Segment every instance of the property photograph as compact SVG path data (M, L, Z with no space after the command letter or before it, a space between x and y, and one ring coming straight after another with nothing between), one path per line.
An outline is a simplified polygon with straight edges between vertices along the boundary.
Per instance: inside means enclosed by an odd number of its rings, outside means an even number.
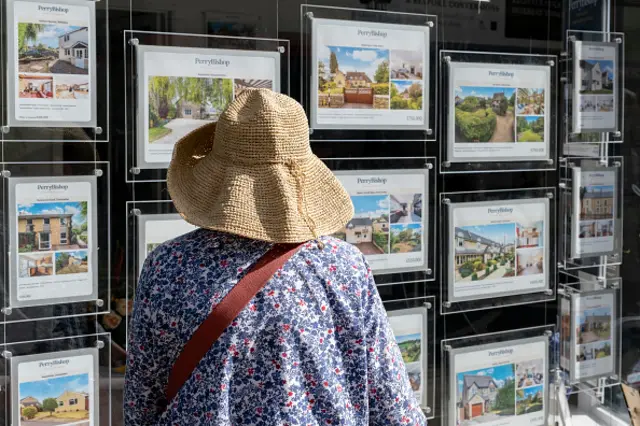
M454 239L455 263L455 282L465 282L489 279L496 279L515 276L515 246L516 226L513 222L504 224L496 224L465 226L456 227Z
M605 342L601 342L593 344L592 347L593 352L595 359L599 359L611 356L611 343L608 341L603 341Z
M607 60L580 60L581 83L580 92L582 94L613 94L614 66L613 61Z
M596 112L597 98L596 96L586 96L586 95L580 97L580 112Z
M516 93L515 88L472 86L460 86L455 88L455 142L506 142L513 143L515 139L515 123L514 112Z
M544 253L543 249L527 249L517 251L517 276L525 276L542 274L544 271Z
M544 115L545 111L545 92L543 88L517 88L517 104L516 113L519 115Z
M389 195L360 195L350 197L354 206L354 216L346 226L344 230L333 235L355 246L365 255L373 255L389 253Z
M535 359L522 362L516 363L516 387L519 388L527 387L544 384L544 374L545 374L543 366L544 364L542 359Z
M422 378L422 367L420 363L413 363L405 365L411 388L414 392L418 392L421 390Z
M391 99L390 108L393 110L421 110L423 101L423 86L422 81L400 80L391 80Z
M56 76L55 86L54 84L55 92L55 99L89 99L89 83L88 76L64 75L66 76Z
M234 79L234 98L241 94L245 89L254 88L262 88L273 89L273 81L266 79Z
M88 247L89 243L88 239L87 216L88 202L47 202L27 204L18 204L17 208L18 212L18 252L23 253L38 251L49 251L83 249Z
M397 223L406 223L421 222L422 218L422 194L416 193L411 194L390 194L390 221L392 224Z
M90 386L89 375L85 373L30 382L19 383L20 425L55 426L73 425L88 426L90 422L90 411L91 407L89 390Z
M499 366L458 373L456 377L457 387L458 426L468 426L497 421L502 419L506 421L506 417L515 415L515 380L513 364Z
M587 238L595 238L596 236L596 222L594 221L588 221L584 222L580 222L579 227L579 237L580 239Z
M19 80L18 97L21 98L48 99L53 98L53 77L49 76L43 76L19 74Z
M517 236L516 243L516 248L532 248L543 247L544 243L543 222L542 220L527 224L521 223L516 223L516 232Z
M65 74L88 74L89 64L89 31L88 27L62 25L63 24L47 24L18 22L17 44L19 67L19 72Z
M74 251L72 252L55 252L55 265L56 275L61 275L81 273L88 273L88 251Z
M597 222L597 237L609 237L613 236L614 226L613 220L602 220Z
M400 335L394 336L402 354L403 359L405 363L409 363L416 362L420 361L421 351L422 337L421 333L414 333L416 334Z
M149 76L148 91L149 104L148 119L148 143L154 145L173 145L180 139L188 133L211 122L217 121L220 114L233 99L234 94L234 80L227 78L171 77L155 76Z
M18 278L27 278L43 276L49 276L54 275L53 253L47 253L41 254L35 253L29 254L20 254L18 257Z
M611 332L612 310L610 306L605 306L592 309L585 309L578 318L578 323L576 329L577 340L578 344L585 344L605 340L609 340L611 337Z
M422 223L414 223L412 224L397 224L391 225L391 235L390 239L391 249L391 253L405 253L418 252L422 251Z
M517 415L523 415L542 411L544 407L544 386L541 385L529 388L516 390L516 411Z
M390 50L390 78L396 80L423 80L423 63L422 52L405 50Z
M517 131L516 142L544 142L544 117L540 116L519 116L517 119Z
M612 112L614 109L614 100L613 96L598 96L597 99L597 108L598 112Z
M351 47L343 46L324 46L318 57L318 108L372 109L389 109L390 102L389 73L389 50L383 49Z
M579 195L580 201L580 220L612 219L614 211L614 185L587 185L581 186Z

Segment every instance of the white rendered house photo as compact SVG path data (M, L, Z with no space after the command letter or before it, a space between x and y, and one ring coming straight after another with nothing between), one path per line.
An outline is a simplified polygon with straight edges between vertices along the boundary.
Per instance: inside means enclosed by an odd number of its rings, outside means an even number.
M89 36L88 27L82 27L59 36L59 59L68 62L78 68L84 69L88 69L88 50Z

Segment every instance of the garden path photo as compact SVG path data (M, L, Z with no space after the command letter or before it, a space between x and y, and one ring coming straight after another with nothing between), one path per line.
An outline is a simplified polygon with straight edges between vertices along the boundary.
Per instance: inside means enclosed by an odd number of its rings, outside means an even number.
M455 143L484 142L504 142L511 143L515 142L514 112L516 92L515 88L499 87L467 86L457 86L455 90Z

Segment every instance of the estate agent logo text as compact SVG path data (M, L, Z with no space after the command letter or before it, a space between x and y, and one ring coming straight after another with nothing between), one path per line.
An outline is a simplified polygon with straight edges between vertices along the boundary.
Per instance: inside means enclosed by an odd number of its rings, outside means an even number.
M512 78L514 77L514 72L500 71L488 71L489 76L495 77Z
M372 37L370 36L377 37L387 38L387 33L383 31L375 30L362 30L358 29L357 34L359 36Z
M208 59L195 58L195 64L198 65L225 65L223 66L227 67L231 64L229 60L217 59L216 58Z
M57 12L68 13L69 9L56 6L46 6L38 5L38 11L47 12Z

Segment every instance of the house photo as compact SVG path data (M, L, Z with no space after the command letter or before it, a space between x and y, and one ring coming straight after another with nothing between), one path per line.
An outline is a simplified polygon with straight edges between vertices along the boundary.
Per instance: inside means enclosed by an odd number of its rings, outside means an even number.
M518 389L516 392L516 411L517 415L522 415L542 411L544 407L544 385L537 386L523 389Z
M488 279L497 279L505 277L515 276L514 260L516 228L515 223L495 224L464 226L454 227L454 252L455 282L465 282Z
M18 278L27 278L43 276L50 276L54 274L53 263L53 255L50 253L44 254L33 253L29 254L20 254L18 257Z
M580 68L581 78L580 94L613 94L614 65L612 60L580 60L579 66Z
M91 403L90 394L91 385L88 373L83 374L65 375L61 377L55 377L37 381L20 383L19 388L21 416L21 425L35 425L42 426L67 425L71 424L75 425L86 426L90 424Z
M55 259L56 275L62 275L80 273L88 273L88 251L74 251L72 252L55 252Z
M324 46L318 58L318 108L372 109L389 109L389 95L390 91L389 82L389 49L359 48L344 46Z
M87 201L83 202L47 202L27 204L18 204L18 252L23 253L38 251L72 250L88 247L87 210Z
M580 187L580 220L586 220L609 219L613 218L614 208L614 191L615 189L613 185L587 185Z
M584 344L611 339L612 310L610 306L605 306L596 308L584 310L579 317L576 332L578 344Z
M405 253L418 252L422 251L422 223L411 223L407 224L391 224L391 235L390 239L391 243L391 253Z
M527 248L542 247L544 242L543 225L543 221L536 221L533 223L528 224L518 223L516 225L517 243L515 248Z
M516 93L514 88L501 87L469 86L456 86L455 91L455 143L489 142L513 143L515 139L515 117L514 113Z
M364 255L372 255L389 253L389 195L358 195L351 197L354 207L354 216L340 233L333 234L338 238L342 239L349 243L355 245Z
M88 74L89 66L89 29L85 26L73 26L58 24L47 24L18 22L17 44L19 67L19 72L63 74Z
M47 99L53 98L53 78L49 76L19 74L18 98Z
M467 426L502 420L507 421L506 417L515 415L515 380L513 363L499 366L458 373L456 374L457 387L458 425Z

